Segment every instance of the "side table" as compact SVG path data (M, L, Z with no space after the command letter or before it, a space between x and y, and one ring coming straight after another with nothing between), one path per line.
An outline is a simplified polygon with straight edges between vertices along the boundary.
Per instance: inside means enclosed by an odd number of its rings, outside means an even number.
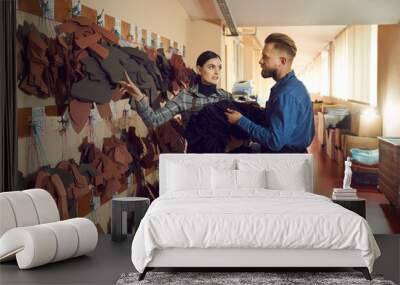
M128 213L133 212L134 214L134 221L135 233L141 221L144 216L150 204L150 200L148 198L138 197L116 197L112 199L112 212L111 235L112 241L124 241L127 237L127 217Z
M364 218L366 218L366 203L365 199L359 198L352 200L348 200L332 199L333 202L340 205L345 208L354 212L358 214Z

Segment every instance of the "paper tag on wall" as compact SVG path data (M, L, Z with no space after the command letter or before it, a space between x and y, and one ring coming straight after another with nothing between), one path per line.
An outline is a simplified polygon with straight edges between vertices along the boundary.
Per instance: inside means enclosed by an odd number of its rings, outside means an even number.
M102 11L97 10L97 25L102 26L100 27L104 27L105 25L105 19L104 14L105 16L104 9L100 10Z
M95 210L101 206L101 201L100 196L95 196L95 194L92 198L92 210Z
M44 1L40 2L42 6L41 6L43 13L43 18L52 19L54 19L55 1L56 0L47 0L49 1Z
M46 107L33 107L32 110L32 117L31 121L32 125L35 125L37 132L40 133L43 131L44 126L45 108Z
M96 124L96 123L101 121L102 119L98 111L96 104L93 104L94 107L90 110L90 113L91 121L93 125Z
M139 48L142 48L143 46L143 42L142 42L143 40L142 29L141 29L137 26L134 28L136 29L137 39L137 44Z
M110 102L110 106L112 114L112 120L116 119L117 118L116 103L117 102L111 101Z
M146 45L148 47L152 47L152 33L148 30L147 30Z
M80 0L72 0L71 11L71 15L73 16L77 16L81 15L81 11L82 11Z
M61 129L61 125L60 120L61 122L61 117L59 116L45 116L44 119L44 132L48 133L58 131Z
M162 48L162 44L161 37L158 33L157 35L156 43L156 47L157 49Z
M136 39L136 32L135 27L134 25L130 25L130 30L129 35L130 33L130 39L128 39L128 41L132 46L135 43Z
M115 18L115 24L114 28L115 32L120 39L121 37L121 20L119 18Z

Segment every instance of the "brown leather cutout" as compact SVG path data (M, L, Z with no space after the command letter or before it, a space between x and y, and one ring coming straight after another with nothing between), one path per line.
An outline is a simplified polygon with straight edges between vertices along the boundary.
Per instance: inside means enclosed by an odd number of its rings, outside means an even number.
M91 20L92 23L97 23L97 12L96 10L84 5L81 5L81 14L82 16L87 18Z
M69 18L70 16L70 11L72 7L72 0L58 0L54 1L54 19L58 22L63 22Z
M77 133L80 133L86 124L89 118L90 110L92 106L92 102L83 102L75 99L70 102L69 107L69 113L71 118L71 122L74 129Z
M112 113L111 108L109 103L104 103L106 104L96 104L98 111L102 119L103 118L105 120L111 120L112 116Z

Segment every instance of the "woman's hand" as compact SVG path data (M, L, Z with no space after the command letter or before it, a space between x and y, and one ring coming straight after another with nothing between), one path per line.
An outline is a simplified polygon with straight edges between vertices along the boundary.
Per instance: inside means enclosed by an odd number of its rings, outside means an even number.
M128 93L137 101L140 101L144 96L140 90L132 81L126 71L124 73L124 80L118 82L120 88L120 92L123 94Z

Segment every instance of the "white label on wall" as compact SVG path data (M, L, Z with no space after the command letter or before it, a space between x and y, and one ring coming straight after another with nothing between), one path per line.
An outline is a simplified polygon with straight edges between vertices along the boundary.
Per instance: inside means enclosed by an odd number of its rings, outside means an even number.
M44 119L44 132L48 133L60 130L61 126L60 120L61 122L61 117L57 116L45 116Z
M112 118L113 120L117 118L116 102L112 101L110 101L110 105L112 114Z
M39 2L42 3L41 6L43 13L43 17L49 19L54 19L55 1L56 0L48 0L47 1L43 1Z
M81 15L81 10L82 12L80 0L72 0L71 11L71 15L73 16L77 16Z
M143 47L142 38L143 40L142 33L142 29L140 29L137 25L135 28L137 32L137 41L139 48Z
M128 39L132 45L135 42L136 38L135 32L136 32L134 25L131 24L130 27L130 37L132 38Z
M94 108L91 109L90 112L91 121L93 125L102 120L102 119L98 111L97 106L96 104L92 104L94 105Z
M45 108L46 107L33 107L32 110L32 125L35 125L36 129L39 135L41 133L44 127Z
M158 33L157 35L156 46L157 50L158 48L162 48L162 44L161 37Z
M102 11L97 10L97 24L102 27L106 26L105 25L105 16L104 9L100 10Z
M115 19L115 24L114 28L115 32L120 39L121 37L121 20L118 18Z
M146 46L148 47L152 47L152 34L148 29L147 31Z

